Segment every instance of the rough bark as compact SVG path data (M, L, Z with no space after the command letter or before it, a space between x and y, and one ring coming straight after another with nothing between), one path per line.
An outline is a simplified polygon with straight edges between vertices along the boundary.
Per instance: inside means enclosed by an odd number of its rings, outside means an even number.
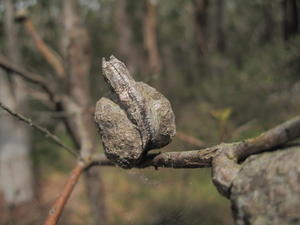
M21 204L23 202L33 200L34 195L33 180L33 175L31 166L30 151L31 146L30 141L30 133L27 127L22 124L17 123L11 118L1 117L0 142L0 185L7 203L15 205ZM1 94L0 99L10 106L14 109L20 111L26 111L26 96L23 84L20 80L20 78L15 76L11 79L7 79L5 76L1 76L0 85ZM9 60L17 65L21 65L20 55L17 36L18 37L16 25L14 23L14 8L12 0L5 0L4 2L5 10L4 23L6 39L7 53Z
M292 147L286 147L281 151L280 149L273 152L256 155L249 157L243 164L242 168L233 182L230 199L231 199L234 218L237 225L279 225L283 224L288 225L300 224L300 169L299 165L300 157L300 145Z
M271 150L287 143L299 137L300 131L300 117L296 117L296 118L289 120L266 132L257 137L246 140L240 142L229 144L221 144L222 148L219 154L215 156L212 163L213 171L213 181L219 192L228 197L230 194L230 188L234 179L238 173L240 169L240 163L244 160L251 155L260 153L266 151Z

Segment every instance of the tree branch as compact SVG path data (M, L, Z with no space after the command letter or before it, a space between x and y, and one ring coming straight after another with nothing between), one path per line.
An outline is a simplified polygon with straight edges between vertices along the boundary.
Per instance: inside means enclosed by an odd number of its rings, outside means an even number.
M145 159L137 168L143 168L147 167L152 166L156 168L158 167L169 168L198 168L211 167L213 158L216 156L222 147L223 146L216 146L200 150L176 152L168 152L156 154L148 154Z
M152 167L159 168L157 167L168 168L200 168L211 167L213 158L222 150L223 146L222 144L220 145L200 150L196 150L177 152L153 153L146 155L141 164L136 166L136 168L141 168ZM93 156L91 161L89 167L94 166L115 166L112 161L106 158L105 154L98 154Z
M90 167L97 166L114 166L116 165L103 154L101 153L99 154L94 154L91 159L89 165L87 165L86 169L89 169Z
M53 134L45 128L32 122L32 120L26 117L21 114L15 112L6 106L1 102L0 103L0 108L4 109L6 111L11 115L15 117L24 122L38 131L43 134L48 138L58 145L66 150L70 153L77 158L79 158L79 154L74 150L68 146L63 143L57 136Z
M161 71L161 59L158 47L157 38L157 3L153 1L147 0L146 3L146 11L144 15L143 27L144 45L146 51L148 55L148 60L151 71L151 72L158 73Z
M266 151L291 141L300 136L300 116L297 117L275 127L257 137L234 143L225 143L215 146L199 150L186 151L180 152L170 152L154 154L148 154L141 164L136 167L143 168L152 166L156 167L177 168L193 168L212 167L212 160L221 152L226 153L226 156L237 163L244 160L250 155ZM35 124L28 118L18 113L14 112L2 103L0 101L0 107L5 110L13 116L28 124L39 131L44 134L58 145L64 148L77 157L78 157L78 153L74 150L67 146L56 136L48 131L47 129ZM106 158L103 154L93 156L89 166L101 165L102 166L110 166L114 165L111 161Z
M4 57L0 55L0 67L1 67L9 72L14 72L10 74L17 75L21 77L26 81L42 88L42 89L49 97L50 101L54 103L55 105L56 111L58 111L67 110L69 105L70 105L71 99L67 96L63 94L59 95L56 94L53 87L52 83L41 76L27 71L17 66L13 65ZM78 133L78 130L74 129L72 124L73 124L72 120L67 117L63 118L62 117L63 122L65 125L73 141L77 148L79 148L80 144L78 138L75 133Z
M199 147L204 147L208 145L201 140L197 138L180 131L177 131L176 133L176 137L181 140L192 145Z
M287 143L300 136L300 116L297 117L279 125L276 127L257 137L234 143L224 143L211 147L199 150L184 151L178 152L152 153L148 154L142 162L137 168L143 168L152 166L156 167L175 168L194 168L213 167L213 161L219 154L223 153L232 161L237 164L239 162L246 159L250 155L266 151ZM92 157L91 166L97 165L104 166L113 165L103 154ZM222 168L227 168L224 164Z
M266 132L257 137L241 142L236 146L235 151L235 155L238 161L242 161L246 159L250 155L254 154L277 147L297 138L300 136L300 116L299 116L285 122Z
M18 75L28 82L38 86L48 94L51 100L54 100L55 98L54 90L53 90L51 82L43 78L42 77L42 76L27 71L22 68L12 64L4 57L0 55L0 67L9 72L12 72L12 74L16 74Z
M229 144L224 145L224 149L213 159L213 181L220 193L227 197L231 196L230 195L230 189L233 181L239 172L241 167L239 164L241 162L251 155L274 149L291 141L299 137L300 135L300 116L298 116L273 128L257 137L253 138L240 142Z
M74 188L78 181L80 176L85 168L84 164L79 162L72 171L62 192L58 198L54 203L49 212L48 216L45 221L43 225L56 225L61 215L65 205L71 194L74 189Z
M46 44L36 30L26 10L22 10L17 13L16 20L23 23L28 33L33 40L37 48L46 60L52 67L55 71L57 75L61 78L65 77L65 70L62 61L57 53Z

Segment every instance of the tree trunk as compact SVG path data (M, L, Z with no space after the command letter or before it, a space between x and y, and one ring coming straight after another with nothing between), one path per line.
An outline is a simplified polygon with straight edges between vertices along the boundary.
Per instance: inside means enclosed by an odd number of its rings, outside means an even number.
M143 28L144 34L144 46L148 56L148 62L150 69L151 73L159 73L161 69L161 59L158 46L157 39L157 0L146 0L146 12L145 12Z
M115 30L117 34L117 52L121 59L125 62L128 67L129 71L133 74L137 71L137 67L142 64L141 63L141 55L134 44L133 35L132 31L133 31L128 14L127 9L127 5L128 1L126 0L117 0L115 4L115 11L114 22Z
M299 165L300 159L300 147L298 144L297 146L285 147L274 152L265 153L249 157L244 163L238 175L234 180L232 185L230 198L232 203L232 208L235 221L237 225L278 225L282 224L289 225L295 225L300 223L300 169Z
M219 52L224 52L225 50L226 45L226 40L224 25L224 6L225 0L217 0L216 5L216 36L217 34L216 41L216 46Z
M273 13L273 3L272 1L268 1L264 3L262 7L263 7L263 11L265 23L265 27L263 35L263 38L262 38L264 42L268 42L272 40L274 35L274 27L275 25Z
M194 0L195 10L195 26L196 44L197 48L200 55L204 55L207 52L208 48L208 14L209 4L209 0Z
M284 36L284 40L288 40L292 37L296 35L298 32L298 17L297 4L297 0L284 0L283 3L283 26Z
M0 118L1 122L0 131L0 188L3 192L6 202L11 205L17 206L22 203L33 200L34 195L33 180L33 174L30 156L30 150L31 146L30 141L30 133L29 128L22 124L5 115ZM26 94L21 81L16 76L9 80L4 76L0 76L0 97L1 101L17 111L22 111L26 110ZM17 65L21 64L19 49L18 45L16 25L14 23L14 8L12 0L4 0L5 16L4 21L6 40L8 58Z
M89 158L93 152L97 150L96 130L90 110L90 101L91 97L89 92L90 88L89 81L90 66L91 62L90 41L86 28L79 14L76 0L65 0L63 3L63 21L64 25L63 42L64 55L66 66L68 79L68 87L70 99L65 104L66 109L65 110L76 114L73 118L73 128L77 132L78 142L80 145L81 158L85 159ZM95 225L104 225L108 224L106 212L104 188L101 179L100 169L98 168L87 173L86 178L86 187L91 206L92 215Z

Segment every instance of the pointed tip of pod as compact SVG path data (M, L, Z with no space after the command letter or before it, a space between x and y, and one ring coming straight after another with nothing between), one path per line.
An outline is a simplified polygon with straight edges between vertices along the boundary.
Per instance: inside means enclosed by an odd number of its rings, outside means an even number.
M110 58L110 60L113 60L118 59L113 55L111 55Z
M102 68L105 68L107 66L107 62L105 58L106 57L102 57Z

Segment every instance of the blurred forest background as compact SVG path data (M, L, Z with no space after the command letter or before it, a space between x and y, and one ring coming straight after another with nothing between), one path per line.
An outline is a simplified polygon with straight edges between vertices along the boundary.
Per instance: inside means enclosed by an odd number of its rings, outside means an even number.
M155 87L169 99L175 112L178 133L171 144L161 151L179 151L195 149L224 142L238 141L258 134L271 127L300 113L300 51L299 18L300 3L296 0L174 0L170 1L156 0L78 0L79 14L88 32L91 49L91 67L89 77L92 96L92 105L107 92L101 73L100 63L102 57L108 57L112 54L124 62L137 80L146 82ZM139 169L126 170L110 167L102 168L102 179L105 189L103 193L107 215L107 223L94 222L82 179L73 193L61 220L61 224L162 225L174 224L183 225L227 225L232 224L229 201L219 195L211 182L209 169ZM1 110L0 122L0 224L16 224L20 225L41 224L51 204L62 188L67 175L73 166L73 160L65 151L61 151L43 136L29 129L23 130L13 128L13 133L24 132L31 138L12 140L6 124L10 117ZM0 4L0 45L1 53L28 70L51 77L53 70L41 55L30 35L21 22L15 23L17 29L14 37L8 35L9 30L6 25L8 9L12 1L2 0ZM13 5L16 11L26 9L35 28L44 41L60 55L64 54L62 48L62 39L64 35L62 9L63 1L55 0L15 0ZM58 119L60 115L51 112L48 106L29 88L24 88L21 109L30 118L48 128L68 143L72 142ZM9 104L8 92L16 92L11 86L11 79L4 70L0 70L0 100ZM27 149L13 152L7 143L10 141L15 145L21 143ZM8 45L19 46L19 56L12 56ZM13 38L16 43L7 43Z

